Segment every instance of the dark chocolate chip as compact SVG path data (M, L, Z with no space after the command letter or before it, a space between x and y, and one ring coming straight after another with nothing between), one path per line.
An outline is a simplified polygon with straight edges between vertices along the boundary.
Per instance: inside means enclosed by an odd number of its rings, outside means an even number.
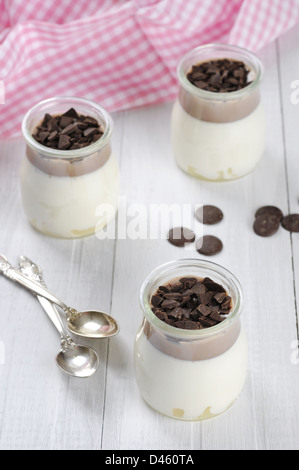
M269 217L276 217L279 221L282 219L283 215L282 211L278 208L279 207L269 205L267 206L263 206L258 209L255 214L255 217L264 216L268 218Z
M291 214L282 218L281 223L282 227L291 232L299 232L299 214Z
M195 215L197 219L197 220L204 224L210 225L219 223L223 218L223 213L218 207L211 205L205 205L201 207L199 207L196 211Z
M176 246L181 247L185 246L186 243L190 243L194 241L195 239L195 235L193 231L187 228L183 227L175 227L170 230L168 234L168 241L172 244Z
M196 244L196 248L199 253L208 256L212 256L217 254L221 252L223 248L223 246L222 242L218 237L211 235L205 235L198 240Z
M271 218L264 215L259 215L255 220L253 224L253 229L256 234L262 237L268 237L273 235L278 231L280 224L279 220L274 216L274 220L272 216Z

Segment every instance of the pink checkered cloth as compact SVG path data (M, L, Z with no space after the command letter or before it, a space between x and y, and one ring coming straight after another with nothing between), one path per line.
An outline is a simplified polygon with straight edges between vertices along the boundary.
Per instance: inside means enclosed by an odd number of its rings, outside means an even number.
M97 101L110 112L172 100L177 94L176 66L179 58L189 50L201 44L213 42L225 42L256 50L273 40L299 21L299 0L291 0L148 0L0 0L0 79L5 85L5 103L0 105L0 137L19 136L22 117L31 106L46 98L63 95L84 97Z

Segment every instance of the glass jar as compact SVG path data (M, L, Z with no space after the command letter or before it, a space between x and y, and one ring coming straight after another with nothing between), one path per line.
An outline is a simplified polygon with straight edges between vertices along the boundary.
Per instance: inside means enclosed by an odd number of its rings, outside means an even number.
M164 415L183 420L204 420L220 414L227 410L239 396L245 381L247 369L247 339L241 324L241 314L243 307L243 299L241 286L233 274L217 264L197 259L184 259L164 264L153 271L144 282L141 289L140 300L144 317L143 322L136 335L134 360L136 380L143 399L153 408ZM214 281L221 284L232 298L232 309L227 318L215 326L198 330L187 330L174 327L160 320L151 310L150 299L158 287L178 278L192 276L201 278L209 277Z
M56 97L39 103L29 110L23 120L22 129L26 144L26 154L21 166L21 191L24 210L31 225L39 231L50 236L65 238L77 238L93 234L103 229L116 213L119 193L119 173L118 164L111 150L112 119L105 109L93 102L86 99L71 97ZM33 131L42 121L46 113L53 115L58 115L67 112L70 108L74 108L78 114L89 116L96 119L102 127L104 132L100 139L86 147L74 150L60 150L47 147L37 142L32 136ZM111 209L103 212L98 209L102 205ZM97 217L97 211L101 213L103 217Z
M179 167L187 173L205 180L214 181L232 180L243 176L251 172L256 166L264 153L265 143L265 112L261 101L260 88L263 70L260 60L252 53L242 48L235 46L216 44L210 44L195 48L186 54L179 63L177 70L180 87L178 96L173 107L171 122L171 140L172 150ZM244 88L237 91L225 92L213 92L198 88L188 80L187 74L194 65L212 60L226 58L232 60L242 61L250 71L247 79L252 82Z

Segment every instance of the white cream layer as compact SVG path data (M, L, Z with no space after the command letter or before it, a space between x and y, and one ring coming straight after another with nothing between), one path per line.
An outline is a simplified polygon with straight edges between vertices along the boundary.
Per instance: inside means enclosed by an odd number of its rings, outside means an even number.
M118 165L112 154L108 161L100 168L90 173L76 177L68 177L50 176L37 168L25 158L21 168L21 187L24 210L31 224L38 230L51 236L66 238L73 238L85 236L93 233L97 230L101 230L110 221L111 213L101 218L95 214L99 205L107 205L116 211L117 207L119 191L119 174Z
M233 122L217 123L202 121L191 116L183 109L178 99L174 105L172 116L172 125L171 136L173 153L179 166L187 173L209 180L228 180L241 177L249 173L255 168L263 154L265 145L265 114L261 102L251 114L244 118Z
M224 353L211 359L195 361L189 361L178 359L167 355L154 348L144 333L137 335L135 346L135 366L136 380L144 400L154 409L165 415L186 420L198 420L217 415L225 411L236 400L243 388L246 376L247 366L247 339L242 329L237 339L231 348Z

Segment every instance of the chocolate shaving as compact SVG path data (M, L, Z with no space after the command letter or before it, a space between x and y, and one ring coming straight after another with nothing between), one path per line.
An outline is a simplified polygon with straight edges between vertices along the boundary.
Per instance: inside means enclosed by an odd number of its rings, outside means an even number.
M248 81L248 76L250 71L246 65L241 61L224 58L225 59L217 59L193 65L191 70L187 75L188 80L196 87L207 91L219 93L226 93L240 90L252 83Z
M53 116L47 113L45 115L41 123L36 128L32 136L39 143L50 148L62 150L76 150L90 145L100 139L103 134L103 129L96 119L90 116L79 115L74 108L71 108L63 114Z

